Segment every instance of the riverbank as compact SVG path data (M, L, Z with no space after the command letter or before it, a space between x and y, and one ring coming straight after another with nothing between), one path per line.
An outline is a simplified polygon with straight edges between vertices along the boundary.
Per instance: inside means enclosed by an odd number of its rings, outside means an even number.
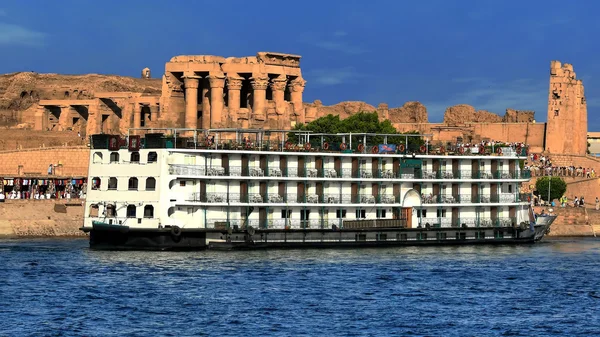
M11 238L42 237L83 237L87 235L79 230L83 223L84 213L84 199L61 200L8 200L0 205L0 237ZM552 226L548 237L587 237L600 236L600 212L590 208L586 209L569 207L565 208L556 207L555 211L559 216ZM540 208L535 210L539 212Z

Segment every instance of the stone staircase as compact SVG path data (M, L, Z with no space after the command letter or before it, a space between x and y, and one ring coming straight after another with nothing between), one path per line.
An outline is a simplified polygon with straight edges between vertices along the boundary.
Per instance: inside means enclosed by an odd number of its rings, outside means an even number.
M600 212L590 208L581 208L565 207L567 208L556 207L553 212L558 215L558 217L552 226L549 236L590 236L600 236Z

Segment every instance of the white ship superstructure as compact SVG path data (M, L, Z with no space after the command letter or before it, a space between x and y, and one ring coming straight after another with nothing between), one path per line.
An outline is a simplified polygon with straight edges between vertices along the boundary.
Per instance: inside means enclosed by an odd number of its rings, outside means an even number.
M530 179L529 173L521 168L525 153L522 148L500 147L489 149L482 147L454 148L413 145L407 135L404 144L370 143L375 136L385 140L399 135L351 134L319 135L302 132L293 134L293 142L289 140L289 131L237 130L179 130L171 129L158 136L146 135L145 139L128 136L128 144L110 145L115 140L106 135L107 146L91 146L87 203L84 228L91 228L94 221L131 228L166 228L197 229L248 228L274 230L351 228L367 220L375 220L378 227L429 228L497 228L514 227L530 221L528 196L519 193L519 184ZM496 231L489 235L505 236L504 231ZM337 140L328 144L327 139Z

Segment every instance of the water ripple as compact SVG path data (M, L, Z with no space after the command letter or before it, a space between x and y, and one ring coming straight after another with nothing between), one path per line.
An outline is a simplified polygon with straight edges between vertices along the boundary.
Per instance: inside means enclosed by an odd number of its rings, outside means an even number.
M400 336L600 336L600 320L597 314L600 301L600 241L589 240L549 240L537 245L494 247L431 247L353 250L308 250L241 252L109 252L89 251L86 240L0 240L0 336L241 336L379 336L383 335Z

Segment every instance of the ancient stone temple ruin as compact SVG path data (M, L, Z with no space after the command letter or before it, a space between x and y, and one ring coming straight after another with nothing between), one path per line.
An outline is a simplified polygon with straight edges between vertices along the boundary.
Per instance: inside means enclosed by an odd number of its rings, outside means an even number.
M302 78L300 68L300 56L287 54L260 52L254 57L226 58L215 56L178 56L171 59L166 65L161 102L164 108L170 115L167 120L175 125L192 129L199 128L203 129L225 127L243 127L290 128L290 121L304 123L304 113L302 95L305 83Z
M560 61L552 61L550 69L550 84L548 106L548 113L546 129L546 149L552 153L564 153L580 155L585 155L587 150L587 107L583 83L581 79L576 79L576 75L571 64L566 63L561 66Z
M162 81L162 95L130 92L95 92L91 98L71 97L65 94L65 98L56 100L40 100L34 123L36 130L76 130L83 134L108 133L125 133L129 128L152 127L172 127L198 129L231 127L281 129L289 129L296 123L305 123L305 117L302 96L306 81L302 77L300 67L300 56L280 53L260 52L255 56L240 58L202 55L173 57L166 65ZM150 70L146 67L142 72L142 78L150 79Z

